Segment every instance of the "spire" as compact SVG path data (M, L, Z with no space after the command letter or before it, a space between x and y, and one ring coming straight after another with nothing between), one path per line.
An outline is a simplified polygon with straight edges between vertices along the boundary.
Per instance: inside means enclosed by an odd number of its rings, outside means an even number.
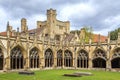
M110 32L108 32L108 39L107 40L109 44L110 42Z
M17 27L17 32L19 32L19 27Z
M9 31L10 30L9 21L7 23L7 27L6 31Z
M7 26L6 33L7 31L7 36L10 37L10 27L9 22L8 20L7 24L6 28Z
M7 23L7 26L9 26L9 20Z
M100 43L101 42L100 33L98 36L98 42Z

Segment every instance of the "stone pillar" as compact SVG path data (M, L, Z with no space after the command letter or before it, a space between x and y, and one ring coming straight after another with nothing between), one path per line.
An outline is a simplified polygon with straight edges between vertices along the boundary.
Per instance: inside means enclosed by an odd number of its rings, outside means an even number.
M26 56L23 58L23 68L24 68L24 70L27 70L27 57ZM17 61L16 61L16 65L17 65ZM16 66L17 67L17 66ZM17 69L17 68L16 69Z
M63 48L62 55L62 68L64 68L64 50Z
M75 56L75 51L72 53L73 57L73 67L76 68L75 63L76 65L76 63L75 59L76 61Z
M53 67L56 68L57 66L57 54L56 56L57 50L55 48L53 52L54 58L54 62Z
M4 71L9 71L10 69L10 57L9 56L4 59L3 68Z
M45 51L44 46L41 47L43 47L41 53L39 54L41 54L40 58L41 56L40 61L40 68L43 69L45 68L45 55L44 57Z
M8 39L8 41L7 41L7 51L6 52L7 52L7 55L6 58L4 59L4 70L8 71L7 70L10 70L12 68L10 67L10 40ZM9 38L9 37L8 37Z
M89 58L88 63L89 64L88 67L90 69L92 69L93 65L92 64L92 58Z
M41 63L40 68L43 69L45 68L45 60L44 56L42 56L41 61Z
M89 45L89 51L88 55L89 53L88 60L88 69L92 69L93 67L92 58L92 54L94 53L92 53L94 49L93 50L90 42Z
M108 71L111 70L111 64L110 55L111 51L110 53L111 48L110 41L110 32L108 32L108 36L107 49L107 57L106 64L106 68Z
M107 59L106 64L106 70L109 71L111 70L111 63L110 59Z
M76 70L77 68L77 52L75 50L75 66L74 64Z
M27 49L26 54L27 52L26 56L25 61L26 59L26 70L30 68L30 64L29 53L30 55L29 51L30 51L28 47L29 47L29 44L27 42Z
M28 70L30 67L30 62L29 57L26 57L26 69Z
M107 71L111 70L111 65L110 54L110 50L108 46L107 55L106 65L106 69Z

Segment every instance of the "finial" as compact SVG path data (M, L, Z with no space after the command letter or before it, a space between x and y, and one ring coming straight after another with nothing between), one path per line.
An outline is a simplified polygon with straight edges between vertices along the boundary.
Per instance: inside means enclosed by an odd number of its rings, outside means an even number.
M6 31L9 31L10 30L9 26L10 28L9 23L9 22L8 20L7 25Z
M102 42L101 41L100 35L101 37L100 33L98 36L98 42Z
M19 32L19 27L17 27L17 32Z
M7 26L9 26L9 20L7 23Z

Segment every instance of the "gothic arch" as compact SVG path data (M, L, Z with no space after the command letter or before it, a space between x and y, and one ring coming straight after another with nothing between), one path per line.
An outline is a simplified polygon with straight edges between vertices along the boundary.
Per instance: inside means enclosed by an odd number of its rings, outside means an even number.
M26 61L24 61L24 55L23 55L25 52L23 48L18 45L17 46L13 48L10 52L10 61L11 69L23 69L25 64L26 64Z
M105 50L101 48L98 48L94 50L92 56L93 60L95 58L101 58L106 60L107 56L106 51Z
M62 54L62 50L61 49L57 51L57 67L62 67L63 63L62 58L63 60Z
M17 46L23 50L21 51L25 51L25 49L22 43L23 42L15 42L17 41L13 42L11 46L10 45L11 50Z
M52 67L54 63L54 59L53 52L49 47L48 50L47 48L44 54L45 60L45 67Z
M3 52L1 46L0 49L0 70L3 70L4 61L4 57Z
M78 54L79 52L79 51L83 50L87 53L89 53L87 49L85 48L79 48L77 51Z
M72 67L73 65L73 56L71 51L69 50L65 50L64 55L64 66L67 67Z
M82 68L88 68L88 57L89 59L88 52L86 50L82 49L78 51L77 56L77 67Z
M99 48L95 50L92 57L93 57L92 64L93 62L93 68L106 68L106 61L107 55L105 51L106 50L104 50L100 48Z
M30 50L29 55L29 62L30 68L39 68L40 58L39 52L40 54L40 52L38 48L34 47Z
M94 58L92 62L93 64L93 68L106 68L106 60L100 57L96 58Z
M119 47L115 49L114 50L112 54L111 61L111 67L114 68L120 68L120 47Z
M114 58L112 58L114 54L115 54L118 49L120 49L120 47L116 47L116 46L111 50L110 55L110 59L112 60Z

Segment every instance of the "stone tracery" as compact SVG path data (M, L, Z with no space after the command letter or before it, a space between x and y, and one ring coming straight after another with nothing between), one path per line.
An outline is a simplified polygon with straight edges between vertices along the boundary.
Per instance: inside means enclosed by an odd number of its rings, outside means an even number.
M39 56L38 49L37 48L33 48L30 52L30 68L39 68Z
M53 63L54 59L53 61L54 58L53 53L51 49L47 49L45 52L45 56L44 54L45 58L45 67L52 67L54 62Z
M72 67L73 65L73 59L72 52L68 50L65 50L64 55L64 66L67 67Z
M11 69L23 69L24 65L24 64L23 60L24 62L22 50L17 46L15 47L11 50L10 57L11 61L10 59Z
M88 68L88 54L85 50L81 50L78 52L77 59L77 67L82 68Z

